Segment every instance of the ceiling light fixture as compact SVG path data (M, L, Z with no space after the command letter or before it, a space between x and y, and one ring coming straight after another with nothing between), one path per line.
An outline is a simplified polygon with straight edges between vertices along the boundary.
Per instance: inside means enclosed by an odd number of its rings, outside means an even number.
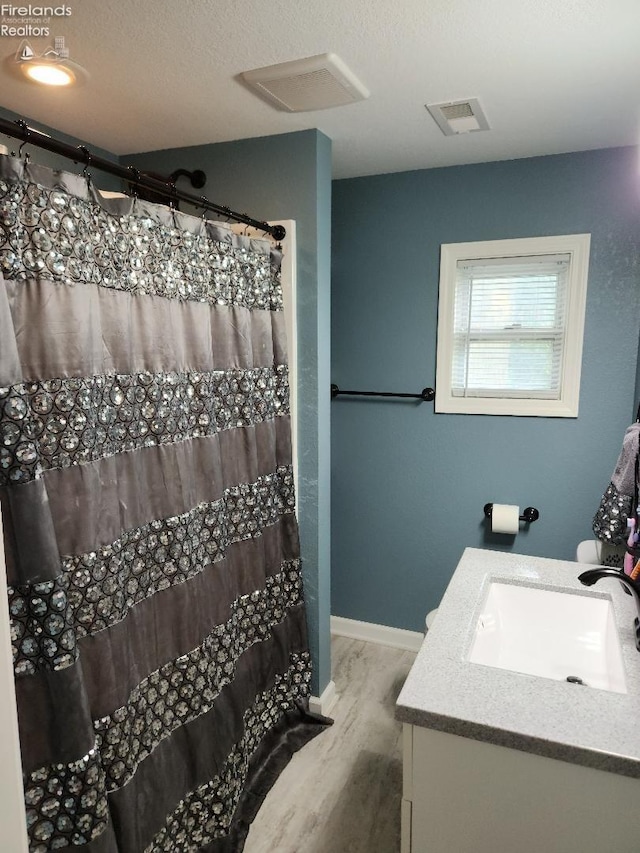
M51 86L65 86L72 85L75 81L75 76L69 68L62 64L36 60L21 65L20 69L25 77L34 82Z
M69 58L69 50L64 47L64 38L55 38L55 47L50 47L40 56L36 55L29 42L23 41L16 53L5 59L5 67L14 77L38 85L60 88L65 88L84 84L88 78L86 70Z

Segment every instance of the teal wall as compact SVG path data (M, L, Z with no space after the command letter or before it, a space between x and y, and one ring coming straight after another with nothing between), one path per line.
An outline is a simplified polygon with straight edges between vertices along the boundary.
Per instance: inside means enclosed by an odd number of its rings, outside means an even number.
M282 135L124 156L121 162L167 175L178 168L205 170L208 184L196 194L204 194L213 201L263 220L296 219L297 251L298 342L299 518L302 556L311 650L314 662L314 694L319 695L330 679L330 458L330 405L328 389L330 381L330 265L331 201L331 141L316 130Z
M70 136L27 117L19 115L0 106L0 117L11 122L23 119L32 127L50 135L63 142L73 146L86 145L94 155L119 163L119 158L110 152L95 146L89 142ZM34 162L58 170L80 173L83 167L65 158L34 146L25 145L22 153L29 153ZM121 182L115 177L97 170L91 170L91 177L94 185L100 189L118 191L122 189ZM12 152L18 153L21 143L20 141L0 133L0 144L4 145Z
M626 426L635 418L640 310L640 175L637 148L615 149L335 181L333 196L332 321L332 381L345 388L417 392L435 381L438 276L440 243L589 232L592 236L579 418L565 419L434 414L434 405L340 398L332 402L332 602L335 615L421 631L426 613L438 603L465 546L494 548L573 560L578 541L592 537L590 522L614 467ZM538 507L542 518L515 538L486 535L482 507L488 501Z

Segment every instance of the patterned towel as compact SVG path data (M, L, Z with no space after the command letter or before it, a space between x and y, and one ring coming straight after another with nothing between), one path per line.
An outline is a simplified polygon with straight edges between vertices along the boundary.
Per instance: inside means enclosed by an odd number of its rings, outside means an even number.
M614 544L624 543L628 535L626 520L632 513L632 507L635 485L635 466L639 450L640 430L640 423L636 422L626 430L621 451L609 484L602 497L592 523L592 529L597 538L603 542Z

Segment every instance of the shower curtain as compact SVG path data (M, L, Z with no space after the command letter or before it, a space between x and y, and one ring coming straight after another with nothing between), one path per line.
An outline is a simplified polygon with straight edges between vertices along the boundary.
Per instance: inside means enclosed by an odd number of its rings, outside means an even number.
M250 820L289 756L327 723L307 712L310 676L292 477L287 369L278 254L267 241L234 236L226 227L132 198L105 199L82 177L2 157L0 163L0 492L4 522L14 662L30 851L58 850L117 853L242 850Z

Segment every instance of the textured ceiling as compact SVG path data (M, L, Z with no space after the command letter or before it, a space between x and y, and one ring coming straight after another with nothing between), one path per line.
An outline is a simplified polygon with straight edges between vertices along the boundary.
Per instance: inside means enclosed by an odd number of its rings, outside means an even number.
M67 0L73 14L57 21L51 35L64 36L72 57L92 75L86 87L67 91L46 91L16 80L0 66L0 105L118 154L275 134L317 127L333 140L334 176L341 177L513 158L639 143L640 135L640 0L395 0L207 0ZM237 82L236 75L245 70L326 52L337 53L371 92L369 100L321 112L286 114L272 109ZM478 96L490 123L491 131L444 138L423 104ZM21 39L2 36L0 49L5 57L16 51ZM33 47L41 51L52 39L32 39Z

